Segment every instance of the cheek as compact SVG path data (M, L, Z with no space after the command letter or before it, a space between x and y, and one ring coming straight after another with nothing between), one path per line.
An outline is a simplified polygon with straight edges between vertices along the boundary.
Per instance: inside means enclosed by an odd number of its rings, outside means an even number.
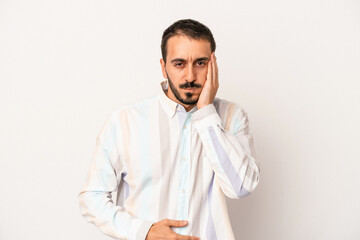
M206 68L205 70L201 69L203 70L198 71L197 78L198 81L202 86L206 80L207 76L207 72Z
M167 69L168 74L171 79L179 79L186 74L186 71L184 69L172 67L169 67L169 69Z

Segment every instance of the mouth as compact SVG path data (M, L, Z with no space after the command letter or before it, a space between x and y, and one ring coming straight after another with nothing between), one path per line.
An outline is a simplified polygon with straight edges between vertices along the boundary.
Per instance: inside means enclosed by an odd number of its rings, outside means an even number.
M184 88L184 90L189 91L195 91L197 89L195 88Z

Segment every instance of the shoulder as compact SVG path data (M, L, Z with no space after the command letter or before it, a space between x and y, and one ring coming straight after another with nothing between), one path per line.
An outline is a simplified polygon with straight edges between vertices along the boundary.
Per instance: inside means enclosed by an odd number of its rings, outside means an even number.
M110 112L109 117L114 119L120 116L127 115L141 114L147 112L151 109L152 106L156 106L156 104L158 101L158 96L152 96L144 99L138 100L125 104L122 105L114 109Z
M146 112L150 105L154 105L158 97L154 96L153 97L149 97L142 100L135 101L130 103L124 104L114 109L107 114L105 122L102 127L98 135L98 139L101 140L106 136L119 136L122 128L131 127L136 120L140 117L145 117L144 112Z
M213 104L215 107L220 117L230 117L228 116L235 114L233 113L240 114L246 114L246 112L243 106L240 104L236 102L225 99L223 99L216 97L213 102Z
M215 107L217 112L221 118L224 129L228 130L232 130L234 131L238 130L240 126L244 127L247 125L248 119L248 115L246 111L242 105L236 102L224 99L219 98L215 98L213 103Z

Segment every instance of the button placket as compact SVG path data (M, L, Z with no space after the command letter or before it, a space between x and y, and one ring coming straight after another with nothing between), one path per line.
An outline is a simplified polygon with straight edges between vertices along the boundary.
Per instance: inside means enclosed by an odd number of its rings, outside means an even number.
M191 135L189 126L190 118L190 114L188 113L183 124L181 144L182 144L181 149L181 157L182 161L179 163L180 165L181 176L180 181L180 193L179 197L180 201L180 206L179 206L181 210L178 213L179 220L180 219L187 219L188 215L189 201L189 196L188 191L189 193L190 165L189 167L190 162L186 160L188 160L190 155L189 154L190 150L189 146Z

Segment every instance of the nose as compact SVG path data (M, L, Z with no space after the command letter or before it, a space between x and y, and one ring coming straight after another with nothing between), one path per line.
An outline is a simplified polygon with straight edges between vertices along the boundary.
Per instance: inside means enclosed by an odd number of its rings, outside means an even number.
M188 82L192 82L196 80L196 73L193 66L192 65L188 65L187 73L186 78L186 79Z

